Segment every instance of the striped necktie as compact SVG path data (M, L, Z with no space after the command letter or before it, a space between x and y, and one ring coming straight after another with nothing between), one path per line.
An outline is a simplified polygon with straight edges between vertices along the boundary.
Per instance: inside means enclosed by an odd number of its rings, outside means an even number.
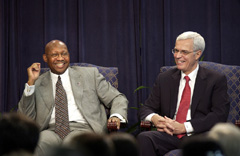
M61 78L62 77L58 76L58 80L56 84L56 88L55 105L55 133L58 134L61 139L65 139L63 138L68 135L70 131L69 122L68 111L68 107L67 96L62 84Z

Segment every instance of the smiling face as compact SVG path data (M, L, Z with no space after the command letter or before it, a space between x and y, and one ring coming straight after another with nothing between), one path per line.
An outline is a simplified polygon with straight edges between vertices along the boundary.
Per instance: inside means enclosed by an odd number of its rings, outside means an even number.
M197 66L199 57L201 56L201 51L199 50L195 52L193 52L193 40L191 39L186 39L184 40L177 40L175 45L175 49L178 49L180 51L185 51L192 52L185 55L181 54L181 52L175 53L174 56L175 61L178 69L182 71L187 75L191 73Z
M53 73L60 75L64 73L68 67L70 62L70 58L67 47L64 43L58 40L54 40L50 42L46 45L45 52L45 53L43 56L44 61L46 62Z

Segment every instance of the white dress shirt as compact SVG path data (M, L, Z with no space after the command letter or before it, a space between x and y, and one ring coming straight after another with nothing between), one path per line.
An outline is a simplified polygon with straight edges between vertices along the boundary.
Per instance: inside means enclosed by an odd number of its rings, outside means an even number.
M69 119L70 123L72 121L77 122L86 123L86 121L79 110L75 102L69 77L69 73L68 69L61 75L60 75L63 86L67 95L68 105L68 111ZM52 81L53 91L53 96L55 100L56 85L58 78L59 75L55 74L51 72L50 73ZM51 117L50 124L53 123L55 123L55 106L54 108Z

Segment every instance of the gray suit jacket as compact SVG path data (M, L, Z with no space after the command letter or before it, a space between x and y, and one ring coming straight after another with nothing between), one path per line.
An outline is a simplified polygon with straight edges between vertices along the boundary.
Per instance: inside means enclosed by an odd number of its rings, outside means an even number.
M122 94L109 83L105 79L98 71L95 67L69 67L69 75L75 101L77 106L81 112L83 116L92 128L96 133L101 133L106 131L107 125L107 118L105 109L103 103L106 107L111 108L110 114L117 113L121 115L127 120L127 113L128 101L123 94ZM27 97L23 94L21 99L19 105L18 111L22 113L35 120L40 126L41 131L48 128L49 123L52 112L55 104L52 87L52 82L50 72L47 72L39 76L39 77L35 83L35 91L32 95Z

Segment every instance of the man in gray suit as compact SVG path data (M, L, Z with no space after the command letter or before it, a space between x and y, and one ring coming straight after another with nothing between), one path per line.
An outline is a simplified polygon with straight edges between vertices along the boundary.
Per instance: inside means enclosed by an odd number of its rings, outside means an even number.
M121 94L118 90L111 86L99 72L96 68L88 67L69 67L70 58L67 46L62 41L54 40L48 43L45 48L45 54L43 54L43 60L48 64L50 71L40 75L40 70L41 68L40 63L34 63L27 69L28 75L28 81L25 85L25 89L19 104L19 109L18 111L28 116L36 121L39 125L41 130L39 143L35 153L38 155L45 155L48 149L53 145L67 144L73 137L81 133L88 132L104 133L107 128L107 122L116 122L119 129L120 125L120 121L127 121L127 109L128 101L123 94ZM60 76L62 81L63 87L67 95L67 99L70 133L62 140L55 132L55 93L58 76ZM104 107L101 103L102 103L107 107L111 108L110 118L107 121L106 113Z

